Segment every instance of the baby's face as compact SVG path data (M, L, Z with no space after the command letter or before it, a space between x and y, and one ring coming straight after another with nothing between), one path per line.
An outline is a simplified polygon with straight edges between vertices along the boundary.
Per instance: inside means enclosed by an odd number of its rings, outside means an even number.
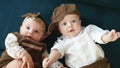
M39 41L43 40L44 33L45 31L45 27L43 27L43 25L39 23L38 23L32 19L30 18L28 18L28 19L24 21L20 29L20 33L21 35L26 37L28 39L32 40Z
M70 15L66 15L62 21L60 21L58 25L59 25L59 29L62 35L70 37L73 37L77 35L77 33L78 35L81 29L81 21L78 15L74 14L68 14Z

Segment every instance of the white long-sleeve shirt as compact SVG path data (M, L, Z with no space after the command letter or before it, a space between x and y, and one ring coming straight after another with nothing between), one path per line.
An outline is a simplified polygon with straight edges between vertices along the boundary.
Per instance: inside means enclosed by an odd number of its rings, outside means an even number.
M104 58L104 53L101 47L97 44L95 42L103 44L106 44L101 40L101 36L107 32L109 31L107 30L103 30L100 28L94 25L88 25L87 27L83 27L81 31L77 36L73 37L69 38L71 37L66 37L62 36L58 38L58 39L55 43L51 50L56 49L61 53L61 59L64 55L65 57L65 61L67 65L71 68L79 68L84 66L87 65L91 64L96 61L102 58Z
M24 49L21 45L20 47L19 44L17 40L18 40L16 36L12 33L9 33L6 38L5 41L6 50L9 56L11 56L13 58L19 58L20 54Z

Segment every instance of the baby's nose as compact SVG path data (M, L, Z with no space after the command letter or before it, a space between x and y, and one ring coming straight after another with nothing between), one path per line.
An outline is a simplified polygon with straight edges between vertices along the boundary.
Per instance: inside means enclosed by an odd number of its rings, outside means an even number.
M28 33L29 36L33 35L33 31L31 30L29 30Z

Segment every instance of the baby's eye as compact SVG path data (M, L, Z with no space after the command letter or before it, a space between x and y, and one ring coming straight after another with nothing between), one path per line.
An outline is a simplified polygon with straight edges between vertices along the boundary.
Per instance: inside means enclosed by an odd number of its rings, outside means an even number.
M71 21L74 23L77 21L75 20Z
M30 29L30 27L25 27L28 29Z
M67 25L66 21L65 23L64 21L63 25Z
M35 30L35 33L38 33L40 31Z

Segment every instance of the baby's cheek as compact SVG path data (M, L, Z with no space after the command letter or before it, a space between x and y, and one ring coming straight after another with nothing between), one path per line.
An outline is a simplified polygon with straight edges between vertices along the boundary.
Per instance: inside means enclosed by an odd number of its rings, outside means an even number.
M76 28L81 28L81 24L79 23L77 23L76 26Z

